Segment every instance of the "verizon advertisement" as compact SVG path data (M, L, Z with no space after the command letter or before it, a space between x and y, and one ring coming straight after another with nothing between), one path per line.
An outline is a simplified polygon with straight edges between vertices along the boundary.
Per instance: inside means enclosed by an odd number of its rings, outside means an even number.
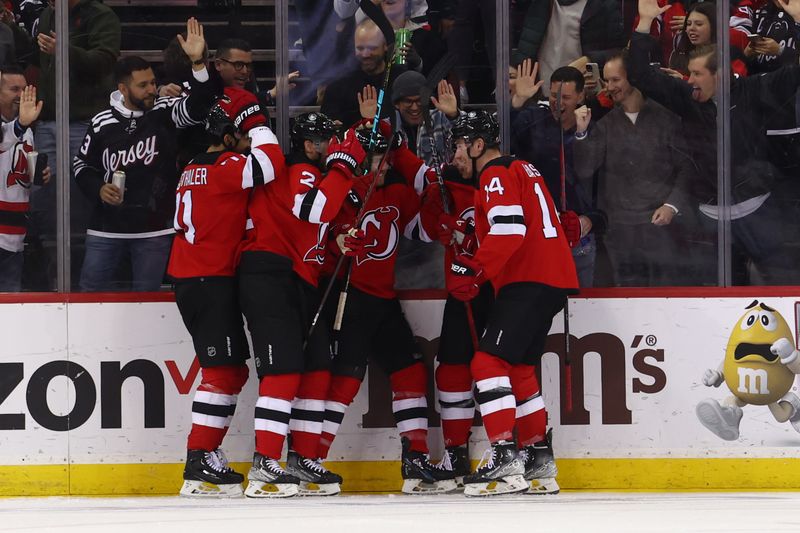
M797 457L800 446L800 405L800 393L790 353L797 347L798 297L692 298L574 299L570 306L570 352L566 355L562 316L555 319L540 372L543 392L555 438L556 453L559 458L768 458ZM193 392L199 382L199 366L174 302L136 303L0 304L0 333L4 343L0 359L0 465L183 463ZM345 419L329 459L351 461L399 460L400 443L393 425L388 379L373 368ZM437 300L404 301L405 311L430 367L430 442L435 458L441 446L432 372L444 304ZM234 423L224 445L232 461L248 461L253 451L252 417L256 396L256 379L251 367L251 379L240 398ZM571 387L564 385L564 365L568 360L573 372ZM485 437L477 419L472 439L480 443ZM793 349L780 351L781 338ZM472 455L478 459L483 448L475 446ZM567 408L567 392L571 392L571 410Z

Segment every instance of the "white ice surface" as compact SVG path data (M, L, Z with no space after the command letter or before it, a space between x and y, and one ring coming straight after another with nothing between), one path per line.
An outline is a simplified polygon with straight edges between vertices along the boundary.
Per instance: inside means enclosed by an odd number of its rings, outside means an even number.
M425 533L470 532L491 533L602 532L671 533L692 532L800 533L800 492L724 493L607 493L581 492L547 496L509 496L490 499L467 499L460 495L430 496L376 495L346 495L329 498L292 498L284 500L188 500L177 497L136 497L102 498L69 497L0 499L0 531L29 532L63 532L154 533L163 532L228 533L261 531L269 533L315 532L324 533Z

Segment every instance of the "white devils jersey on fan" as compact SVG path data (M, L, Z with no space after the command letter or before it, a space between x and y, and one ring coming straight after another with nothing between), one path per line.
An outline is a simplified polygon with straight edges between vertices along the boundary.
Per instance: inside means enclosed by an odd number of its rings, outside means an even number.
M29 201L31 184L27 161L25 154L33 150L33 135L30 129L23 130L16 121L2 123L2 143L0 143L0 175L2 179L0 186L0 248L12 252L19 252L23 250L24 240L26 232L26 216L29 209Z

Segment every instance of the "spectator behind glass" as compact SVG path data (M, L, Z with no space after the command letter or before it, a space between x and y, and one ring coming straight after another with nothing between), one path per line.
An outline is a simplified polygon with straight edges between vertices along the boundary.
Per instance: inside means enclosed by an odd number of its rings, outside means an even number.
M622 54L610 58L603 67L608 92L617 107L595 123L590 109L584 106L576 110L577 125L574 145L575 171L587 189L591 189L594 176L598 172L598 207L608 216L608 225L603 239L612 265L615 285L647 287L679 284L677 266L681 258L687 255L685 250L679 250L675 232L670 224L684 206L684 191L694 176L683 138L679 118L654 101L645 99L639 90L629 84L625 65L626 57Z
M8 86L12 81L17 82L20 75L3 73L0 83L0 108L10 120L3 122L1 131L3 150L0 156L0 217L3 221L0 227L0 292L17 292L22 289L24 240L26 232L26 216L28 209L31 184L35 169L34 162L27 157L34 149L32 132L29 128L41 112L41 101L37 104L35 87L29 86L21 91L9 90ZM41 175L45 182L49 181L49 168Z
M69 91L71 96L68 112L70 157L75 155L83 140L88 122L94 115L108 105L108 98L113 86L113 69L120 50L121 31L119 19L113 11L98 0L68 0L57 5L69 8L69 40L70 62ZM43 102L43 109L36 127L38 151L46 155L50 163L56 161L56 102L55 98L56 68L55 53L57 36L55 32L55 4L51 2L41 13L37 27L35 52L31 62L39 66L38 95ZM40 188L34 186L31 195L31 212L30 229L32 238L42 241L44 257L39 258L48 272L40 272L40 279L32 289L45 290L54 288L56 216L56 187L52 180L57 179L54 165L51 183ZM71 270L75 286L83 257L83 241L92 207L79 189L74 179L70 179L70 209L72 240Z
M706 2L691 5L684 21L682 32L678 37L678 42L669 60L669 68L685 75L689 75L688 66L689 56L692 51L701 46L716 43L716 4L712 2Z
M539 62L541 79L548 80L553 72L562 65L571 65L584 73L586 64L590 62L597 63L601 69L606 59L616 51L624 47L627 39L623 26L623 22L619 0L532 0L525 17L524 24L516 52L512 58L512 64L518 65L527 57ZM546 96L549 92L549 85L541 88Z
M795 235L786 231L785 222L796 207L788 204L773 189L777 171L769 158L766 138L763 134L769 101L786 101L794 97L800 83L800 65L791 65L761 76L733 78L731 82L731 196L730 215L734 249L741 254L734 256L734 284L792 284L798 281ZM655 0L639 0L640 22L632 37L630 51L629 80L646 95L682 117L683 133L700 176L692 188L693 202L699 213L699 242L705 244L706 255L697 262L700 267L707 267L707 271L701 273L703 282L716 282L716 252L718 209L717 202L716 119L717 107L714 101L718 78L716 47L707 45L694 50L689 58L690 80L677 79L649 67L647 51L651 37L647 34L652 20L664 10ZM800 16L800 0L793 0L784 7L793 17Z
M366 19L356 27L354 40L355 54L359 64L358 69L339 78L325 89L321 105L321 111L333 120L337 120L348 126L353 124L361 118L359 99L365 86L371 86L379 88L383 86L384 76L389 58L386 57L388 48L383 34L373 21ZM391 100L391 82L406 69L396 64L391 71L391 78L387 87L381 111L381 119L389 116L391 108L388 104Z
M592 191L583 188L574 172L573 158L574 136L576 124L575 109L584 103L584 77L578 69L568 66L557 69L550 78L550 105L525 105L543 84L536 81L537 68L528 58L519 66L514 85L515 93L512 98L511 123L511 141L512 153L517 157L533 163L542 175L556 206L561 210L561 168L560 159L562 136L564 144L566 210L576 213L580 222L580 240L571 250L581 287L592 287L594 283L596 248L595 233L599 233L605 228L605 215L593 207ZM560 90L560 110L557 104Z
M3 67L0 79L0 117L3 123L12 121L18 116L21 96L27 84L26 79L21 69L14 67Z
M181 41L182 47L192 61L194 81L191 94L183 98L157 98L155 76L148 62L137 56L128 56L118 62L115 71L118 90L111 94L109 108L95 116L86 132L86 139L72 164L81 190L93 203L92 217L86 240L86 256L81 270L80 285L84 291L107 291L121 288L116 272L119 265L129 257L132 274L132 289L136 291L159 290L163 278L174 231L175 192L179 173L175 166L177 152L176 129L199 124L204 121L214 97L207 69L202 59L205 42L202 36L202 26L192 17L187 24L187 38ZM122 190L114 184L112 178L115 171L125 171L126 179Z

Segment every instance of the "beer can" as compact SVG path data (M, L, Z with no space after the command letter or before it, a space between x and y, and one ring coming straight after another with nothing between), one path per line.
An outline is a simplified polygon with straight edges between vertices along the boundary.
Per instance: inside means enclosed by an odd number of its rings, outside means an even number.
M406 65L406 58L400 52L405 44L410 41L412 32L410 30L403 28L395 30L395 44L394 48L395 60L395 65Z
M35 175L38 156L39 155L37 151L32 151L24 153L26 157L27 163L27 171L29 179L33 182Z
M120 201L124 198L125 187L126 175L124 171L117 170L113 172L112 179L112 184L116 186L120 191Z

